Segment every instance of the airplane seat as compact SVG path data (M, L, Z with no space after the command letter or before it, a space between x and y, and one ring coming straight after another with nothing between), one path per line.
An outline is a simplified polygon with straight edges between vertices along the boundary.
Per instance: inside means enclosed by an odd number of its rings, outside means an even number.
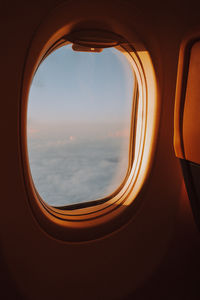
M174 143L176 155L180 160L183 174L195 221L200 230L200 120L199 116L200 108L200 84L199 80L200 68L200 34L186 39L182 45L180 52L179 60L177 84L175 110L175 128Z

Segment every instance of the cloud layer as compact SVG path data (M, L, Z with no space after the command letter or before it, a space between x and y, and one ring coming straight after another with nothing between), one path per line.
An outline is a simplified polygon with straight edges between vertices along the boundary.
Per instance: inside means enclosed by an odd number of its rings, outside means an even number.
M110 138L77 139L73 136L67 136L59 137L51 135L45 137L37 134L29 134L28 144L29 154L29 158L32 176L36 187L43 200L49 204L55 206L59 206L90 201L102 198L113 192L121 183L127 171L128 163L128 144L124 137Z

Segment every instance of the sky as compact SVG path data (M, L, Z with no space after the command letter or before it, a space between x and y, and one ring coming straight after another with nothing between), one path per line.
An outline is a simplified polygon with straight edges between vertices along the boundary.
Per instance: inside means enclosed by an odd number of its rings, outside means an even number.
M126 173L128 165L130 126L133 91L133 75L132 67L123 54L114 48L105 49L100 53L76 52L71 49L71 45L67 45L56 50L45 59L39 67L33 79L29 94L28 107L28 144L29 158L32 175L35 185L39 193L48 204L56 206L88 201L102 198L111 193L120 185Z
M58 121L101 122L118 122L126 118L131 105L133 84L132 67L123 54L117 50L112 48L105 49L100 53L76 52L71 49L71 44L60 48L47 57L40 66L34 77L30 91L29 98L29 109L28 116L35 121L58 122Z

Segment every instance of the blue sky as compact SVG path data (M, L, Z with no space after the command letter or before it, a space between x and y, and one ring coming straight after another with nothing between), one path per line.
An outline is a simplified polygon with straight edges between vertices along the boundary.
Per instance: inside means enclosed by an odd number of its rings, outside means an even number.
M52 122L67 122L71 121L95 123L98 122L123 122L129 118L132 101L133 78L131 65L126 59L124 55L115 49L105 49L100 53L76 52L71 49L71 45L66 45L55 51L47 57L39 67L33 79L29 95L28 118L33 121Z

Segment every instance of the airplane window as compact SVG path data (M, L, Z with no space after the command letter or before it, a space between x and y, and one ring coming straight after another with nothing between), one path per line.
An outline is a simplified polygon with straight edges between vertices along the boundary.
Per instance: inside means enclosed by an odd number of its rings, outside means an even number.
M107 48L99 53L73 51L71 43L60 47L47 56L39 66L34 76L29 93L28 105L27 137L29 161L34 186L42 199L49 205L56 207L61 207L76 204L87 203L101 199L106 199L120 188L129 172L131 167L133 151L131 142L133 133L132 124L132 111L136 98L136 85L133 67L123 53L115 48Z

